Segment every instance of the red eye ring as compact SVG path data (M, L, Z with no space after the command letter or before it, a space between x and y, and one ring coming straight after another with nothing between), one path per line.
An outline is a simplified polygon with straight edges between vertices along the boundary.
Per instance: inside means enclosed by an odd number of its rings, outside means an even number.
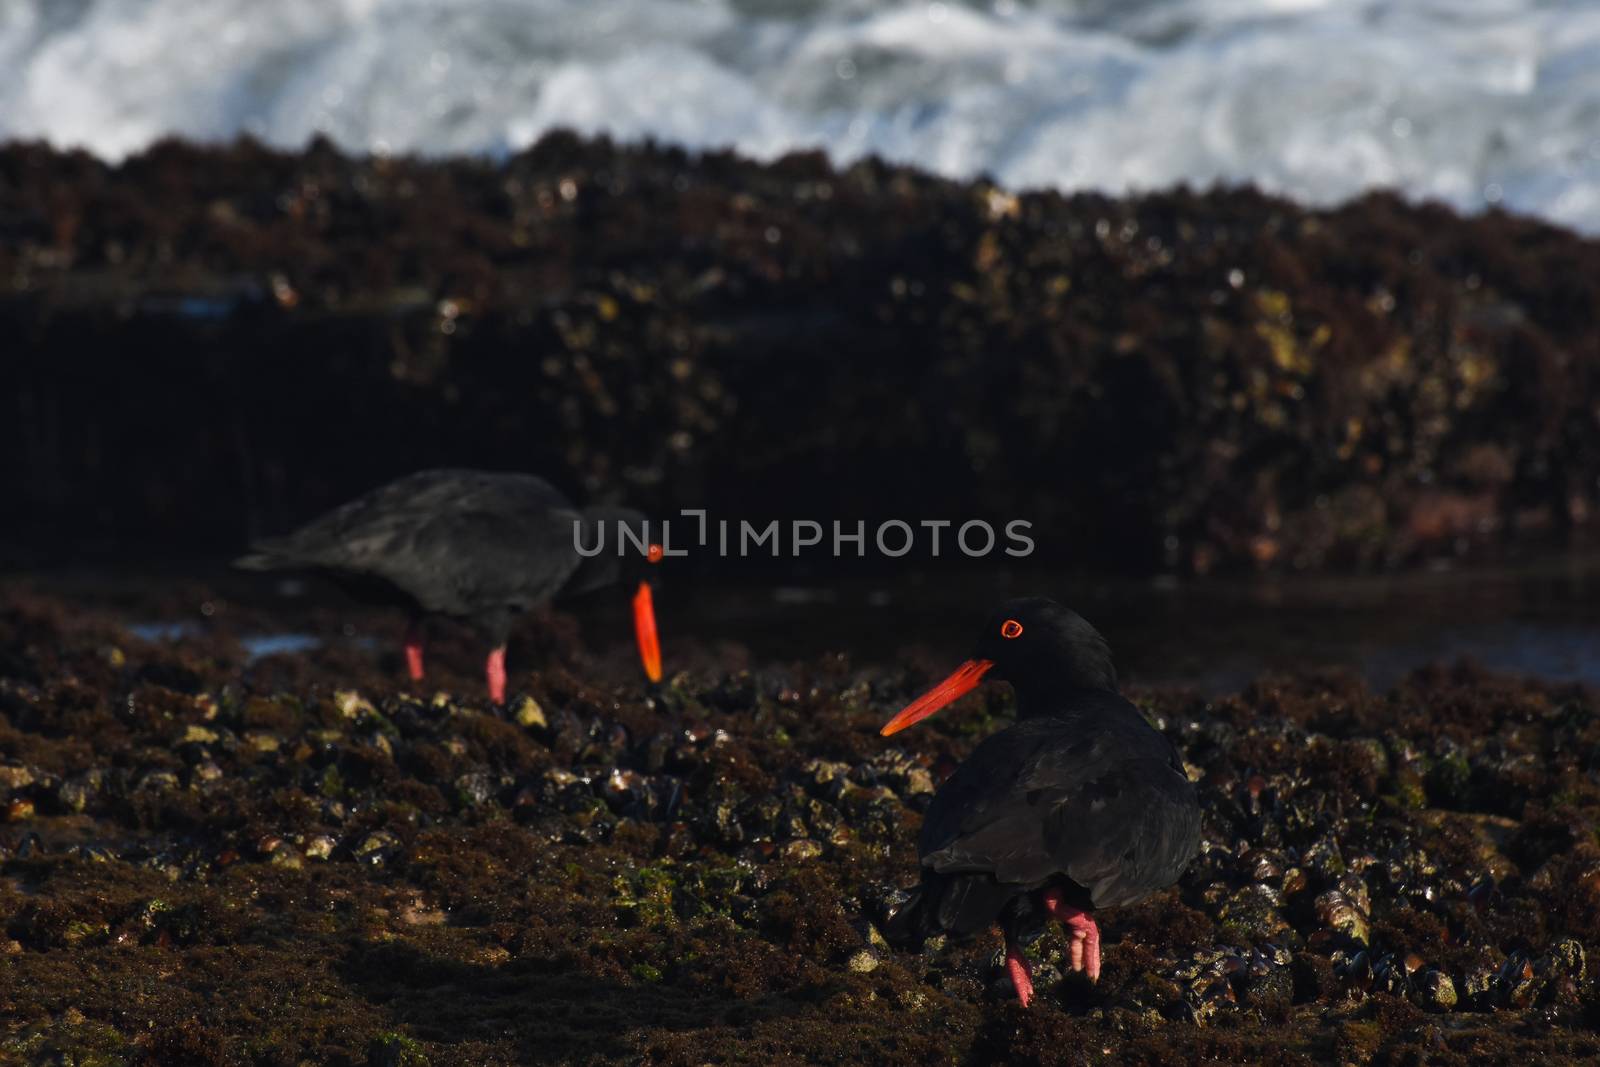
M647 551L647 558L650 563L659 563L664 557L665 553L662 545L658 544L651 544Z
M1009 639L1014 639L1020 637L1023 632L1023 627L1021 623L1014 619L1007 619L1003 623L1000 629L1002 637Z

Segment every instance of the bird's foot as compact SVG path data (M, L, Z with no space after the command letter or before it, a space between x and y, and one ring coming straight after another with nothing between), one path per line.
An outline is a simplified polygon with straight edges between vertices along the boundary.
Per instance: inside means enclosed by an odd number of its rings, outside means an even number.
M500 646L490 652L486 665L486 676L490 699L497 704L504 704L506 687L505 646Z
M420 627L414 625L409 627L406 633L403 646L409 677L412 681L421 681L424 676L423 637Z
M1023 1008L1029 1007L1034 992L1031 977L1031 970L1020 945L1008 941L1006 945L1006 968L1019 1002Z
M1100 933L1097 925L1088 912L1065 903L1058 890L1051 889L1042 894L1048 913L1062 923L1069 938L1069 957L1071 970L1084 972L1091 981L1098 981L1101 967L1100 944Z

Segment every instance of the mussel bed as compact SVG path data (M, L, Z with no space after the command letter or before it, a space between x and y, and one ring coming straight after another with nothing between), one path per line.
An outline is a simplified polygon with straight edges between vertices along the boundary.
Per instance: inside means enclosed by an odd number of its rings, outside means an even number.
M1247 1063L1591 1062L1600 1052L1595 967L1600 944L1600 707L1592 690L1489 675L1468 665L1424 668L1383 694L1346 675L1312 671L1264 678L1224 699L1130 687L1130 694L1183 749L1205 804L1205 850L1173 890L1103 917L1106 968L1098 987L1067 973L1058 932L1033 944L1038 1000L1024 1011L1010 997L992 938L907 949L885 944L877 928L897 889L914 880L916 826L941 775L1010 714L1004 686L991 687L914 731L887 741L875 729L940 666L909 654L889 663L859 664L842 655L756 666L737 648L674 647L681 670L649 693L622 657L593 655L562 616L536 621L513 644L513 696L504 709L483 700L470 639L444 640L428 685L401 682L394 657L348 643L248 661L225 603L205 628L159 644L134 638L114 616L53 595L13 590L0 607L0 1060L70 1064L897 1063ZM397 638L400 622L373 614L360 624Z

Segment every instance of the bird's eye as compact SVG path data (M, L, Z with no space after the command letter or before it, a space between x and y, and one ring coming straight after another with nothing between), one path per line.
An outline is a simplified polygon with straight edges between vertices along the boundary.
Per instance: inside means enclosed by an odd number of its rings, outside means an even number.
M1014 639L1021 636L1023 632L1023 627L1021 623L1013 619L1008 619L1003 622L1000 631L1002 636L1007 639Z
M664 550L662 545L658 544L651 544L647 551L647 558L650 563L659 563L664 557Z

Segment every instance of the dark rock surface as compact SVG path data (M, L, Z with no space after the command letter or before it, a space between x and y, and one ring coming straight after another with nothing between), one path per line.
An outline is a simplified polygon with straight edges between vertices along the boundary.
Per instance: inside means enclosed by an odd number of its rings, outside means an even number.
M252 533L274 532L396 474L440 462L539 470L579 495L612 494L664 511L699 505L730 518L1025 518L1037 523L1042 559L1147 571L1386 565L1563 540L1593 525L1600 483L1600 245L1537 222L1495 214L1472 219L1379 195L1320 212L1248 191L1162 194L1131 200L1006 193L868 162L838 172L813 155L766 164L553 136L503 164L350 158L321 143L300 154L163 144L118 166L29 144L0 150L0 491L14 507L3 540L20 557L147 551L231 553Z
M990 939L904 951L883 943L873 925L896 888L914 878L916 829L936 780L1009 713L1006 689L993 686L891 744L875 728L934 675L934 665L853 665L838 656L781 666L738 664L736 653L674 645L682 671L649 696L617 665L594 660L559 618L520 638L508 708L482 705L472 642L440 642L428 686L398 682L395 661L349 643L247 662L237 632L272 621L208 598L210 624L167 644L139 641L108 615L48 594L11 591L0 607L0 1060L82 1064L891 1063L1590 1063L1600 1054L1596 953L1600 951L1600 702L1593 691L1495 677L1466 667L1423 670L1383 695L1339 675L1276 676L1211 702L1175 690L1132 694L1184 751L1206 806L1205 849L1176 889L1103 918L1107 963L1098 987L1064 973L1059 932L1034 944L1039 998L1029 1011L1012 1003ZM372 615L361 626L397 637L401 621Z

